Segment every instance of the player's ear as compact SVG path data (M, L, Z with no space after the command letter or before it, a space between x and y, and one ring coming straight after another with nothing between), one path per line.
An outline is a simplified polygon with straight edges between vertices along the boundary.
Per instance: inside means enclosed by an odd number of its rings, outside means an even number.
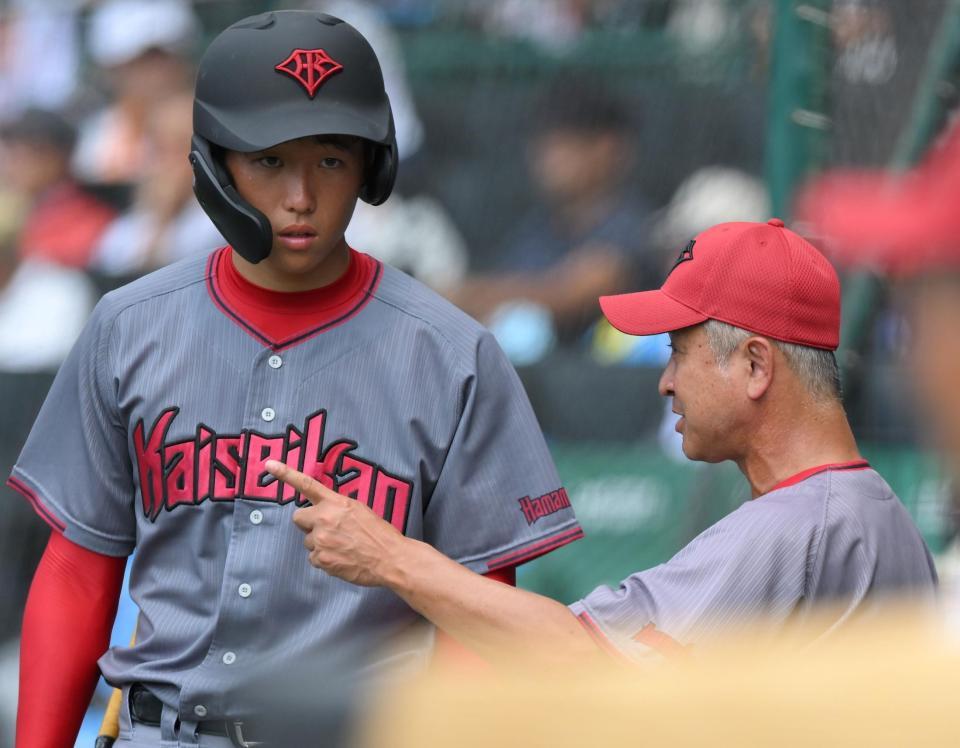
M758 336L752 336L743 342L741 350L748 372L746 383L748 397L753 400L759 400L767 391L772 383L775 365L775 351L773 342L766 338Z

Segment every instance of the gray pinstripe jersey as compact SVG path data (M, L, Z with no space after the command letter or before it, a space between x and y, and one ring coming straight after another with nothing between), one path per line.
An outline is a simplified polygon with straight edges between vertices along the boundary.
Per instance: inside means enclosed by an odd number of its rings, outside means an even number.
M104 554L134 554L130 589L141 611L135 647L111 649L100 661L110 683L143 682L184 715L200 710L209 718L243 717L251 706L237 693L255 690L247 681L254 663L317 663L327 668L360 638L369 652L405 633L416 632L398 658L413 657L432 641L432 631L390 591L352 586L311 567L291 515L300 498L263 471L266 459L282 459L366 503L410 537L423 539L477 572L513 565L581 536L519 379L489 334L449 303L397 270L381 265L352 315L297 343L270 348L243 327L217 297L214 254L210 260L187 261L156 272L104 297L56 379L10 479L32 502L40 514L79 545Z
M630 657L659 656L726 631L732 623L750 619L774 632L787 621L803 620L812 610L828 605L828 620L818 620L813 636L825 634L852 616L877 613L891 597L926 604L933 602L937 576L930 553L902 504L884 480L864 463L851 468L824 470L748 502L698 536L667 563L627 577L616 590L603 585L570 607L584 625Z

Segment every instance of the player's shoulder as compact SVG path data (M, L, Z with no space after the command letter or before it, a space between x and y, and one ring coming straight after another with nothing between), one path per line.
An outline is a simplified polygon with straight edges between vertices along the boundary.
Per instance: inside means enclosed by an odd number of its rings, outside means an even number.
M98 304L95 314L103 320L114 319L127 309L161 297L172 297L171 302L176 303L175 299L178 294L203 285L208 274L209 256L197 256L178 261L140 277L105 294Z
M373 296L389 313L399 315L427 333L443 340L460 354L471 356L475 354L479 341L493 338L486 328L436 291L403 272L382 262L382 277Z

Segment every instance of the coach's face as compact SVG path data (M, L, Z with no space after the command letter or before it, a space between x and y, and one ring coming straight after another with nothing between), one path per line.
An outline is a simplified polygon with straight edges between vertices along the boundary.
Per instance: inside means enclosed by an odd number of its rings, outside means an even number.
M239 269L250 280L265 287L285 291L305 290L326 285L336 280L347 269L349 253L344 234L353 212L364 177L364 149L360 139L334 136L311 136L285 142L264 150L248 153L227 151L226 164L239 194L269 218L273 231L272 251L266 259L255 265L235 256Z
M659 382L660 395L673 398L672 410L681 417L675 428L683 437L682 444L683 452L689 459L710 462L716 462L737 458L744 421L746 417L743 387L734 367L720 367L712 350L703 324L670 333L672 354Z

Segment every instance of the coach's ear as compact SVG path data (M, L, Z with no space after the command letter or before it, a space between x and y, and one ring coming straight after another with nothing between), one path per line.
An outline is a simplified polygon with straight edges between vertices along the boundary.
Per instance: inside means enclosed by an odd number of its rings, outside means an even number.
M747 395L751 400L760 400L768 390L773 380L775 361L775 355L774 344L765 337L753 336L744 341L742 351L749 369L747 381Z

